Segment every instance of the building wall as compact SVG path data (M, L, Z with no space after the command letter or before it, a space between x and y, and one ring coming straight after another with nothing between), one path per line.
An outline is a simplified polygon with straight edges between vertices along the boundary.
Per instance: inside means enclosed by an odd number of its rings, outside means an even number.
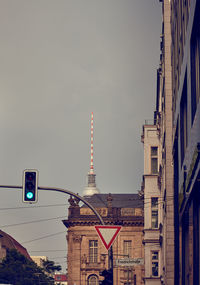
M144 172L142 188L144 195L144 234L145 256L145 276L144 280L146 285L155 284L161 284L162 269L161 246L161 241L162 237L161 232L162 217L161 214L162 210L160 182L160 172L159 174L161 156L160 145L160 141L158 125L155 122L155 125L143 125L142 141L144 145ZM153 259L155 256L155 252L157 255L157 260ZM154 151L152 153L152 147Z
M47 261L47 256L31 256L31 258L39 267L43 267L43 261Z
M175 238L174 217L175 219L174 210L175 210L174 203L174 184L173 149L173 141L172 137L173 135L172 112L172 65L171 48L172 44L171 29L171 1L167 0L162 0L162 15L163 13L162 24L160 48L160 64L157 73L157 100L155 116L156 123L159 130L161 156L160 165L160 192L162 204L161 216L162 224L162 237L163 237L160 257L161 257L162 270L161 283L168 285L177 284L174 279L175 253Z
M160 63L157 72L157 83L156 110L154 114L154 126L144 126L143 143L144 141L144 177L143 188L145 200L150 199L156 194L159 198L159 229L153 231L150 227L150 211L147 206L145 209L145 264L145 282L148 284L161 284L172 285L176 284L174 272L175 272L175 251L176 239L174 223L178 216L173 214L176 209L174 202L174 174L173 151L173 131L172 108L173 104L172 89L172 58L171 49L172 45L171 24L172 23L171 10L172 1L166 0L162 0L162 26L160 40ZM149 145L154 144L155 142L159 148L159 172L157 176L149 172L149 158L150 154ZM156 257L159 262L159 278L152 279L150 270L152 261L150 257L152 255L151 248L160 253ZM151 128L154 128L154 140L147 135ZM180 1L174 1L178 6Z
M200 146L199 148L200 136L199 128L200 122L200 108L199 103L200 91L199 87L200 77L200 34L199 30L200 22L200 1L196 0L184 1L171 1L172 17L172 71L173 93L173 125L174 129L173 136L173 147L174 173L175 181L174 185L175 193L175 199L178 218L175 221L176 236L175 259L175 276L177 284L200 284L200 278L199 274L200 264L199 256L200 242L199 231L200 209L199 189L200 165L199 158Z
M99 280L103 279L99 275L99 273L108 267L108 253L99 237L97 235L96 231L93 226L82 226L74 228L68 231L68 284L81 284L83 285L88 284L87 281L89 276L94 275L98 276ZM123 244L124 240L130 240L132 243L132 247L131 251L130 258L144 258L143 247L142 245L143 235L141 227L123 227L123 228L115 241L113 245L114 263L117 257L120 258L124 258ZM127 268L123 267L114 267L114 273L113 271L114 280L114 284L125 284L128 280ZM89 240L98 240L98 255L97 262L91 263L89 260ZM143 284L142 278L143 276L142 270L144 266L136 266L138 267L128 269L130 270L129 283L131 280L131 276L137 275L137 284ZM133 276L132 279L133 282Z
M164 251L164 280L165 284L170 285L174 284L174 223L174 200L173 169L172 144L172 90L171 67L171 8L170 1L164 0L163 7L164 34L164 74L163 72L164 80L164 91L165 105L163 110L164 112L164 135L162 143L163 147L163 152L165 153L163 167L164 168L165 182L162 188L162 195L166 206L163 217L164 219L163 223L164 227L164 239L163 243Z
M68 256L67 260L68 264L68 285L88 285L88 279L92 276L96 277L97 281L98 282L104 278L99 275L104 269L108 269L108 252L103 244L96 231L94 226L98 224L96 217L90 213L86 215L82 215L81 213L89 212L87 208L82 208L79 215L76 211L76 218L74 215L71 207L68 220L64 221L65 226L68 228L67 240L68 246ZM144 223L143 210L140 208L130 208L116 209L112 208L113 214L111 213L111 209L105 207L98 208L98 212L104 213L105 224L110 225L115 225L120 224L122 228L113 244L113 261L114 267L113 271L114 285L123 284L127 284L127 282L133 282L130 284L135 284L139 285L144 284L143 280L144 274L144 264L131 267L116 266L116 259L128 258L127 253L125 254L124 243L131 245L128 253L130 258L140 258L144 259L143 235ZM90 241L97 241L97 260L90 260L89 249L89 245Z

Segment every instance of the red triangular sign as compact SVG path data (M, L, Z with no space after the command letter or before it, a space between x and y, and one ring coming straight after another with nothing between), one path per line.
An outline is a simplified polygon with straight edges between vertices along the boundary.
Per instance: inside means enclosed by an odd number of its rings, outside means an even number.
M95 226L95 228L98 234L107 250L109 250L110 247L114 241L118 234L121 229L121 226L107 226L101 225L99 226Z

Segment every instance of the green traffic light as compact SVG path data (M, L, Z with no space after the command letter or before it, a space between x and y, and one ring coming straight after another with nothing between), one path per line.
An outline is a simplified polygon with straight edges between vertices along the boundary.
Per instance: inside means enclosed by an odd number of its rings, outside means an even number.
M33 197L33 193L32 192L28 192L26 195L26 196L28 199L32 199Z
M26 169L28 170L24 170L23 177L23 197L23 202L26 203L35 203L37 202L38 180L38 171L34 169Z

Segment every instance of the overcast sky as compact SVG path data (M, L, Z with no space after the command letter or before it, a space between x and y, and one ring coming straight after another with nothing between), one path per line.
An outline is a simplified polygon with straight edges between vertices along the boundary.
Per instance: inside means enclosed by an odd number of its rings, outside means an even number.
M94 167L97 185L101 193L136 193L140 190L143 172L143 146L140 140L144 119L153 119L156 97L156 70L159 65L159 49L161 25L161 3L157 0L0 0L0 127L1 131L0 142L0 185L22 185L22 171L27 168L35 168L39 170L39 186L63 187L81 195L86 184L86 177L89 170L90 156L90 115L94 111ZM65 229L60 218L51 221L5 227L6 225L17 224L35 220L67 216L69 196L59 193L39 193L39 201L35 207L28 205L28 209L1 210L4 208L23 207L21 190L0 190L0 227L27 248L31 255L46 255L66 268L66 252L49 252L50 249L66 249ZM64 231L63 233L47 238L31 241L38 238ZM38 207L44 205L54 205L56 204L66 204L66 206Z

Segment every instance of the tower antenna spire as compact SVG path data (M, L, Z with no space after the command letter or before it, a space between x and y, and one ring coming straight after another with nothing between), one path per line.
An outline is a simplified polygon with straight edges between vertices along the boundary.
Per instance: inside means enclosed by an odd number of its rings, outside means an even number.
M93 111L91 114L91 135L90 152L90 169L87 176L88 182L88 183L83 192L83 196L91 196L95 194L99 194L99 191L96 186L96 180L95 182L96 175L94 172L94 137L94 128Z
M93 157L94 153L93 144L93 133L94 135L93 129L94 131L93 126L93 111L91 114L91 150L90 148L91 152L90 167L90 174L94 174L94 168Z

